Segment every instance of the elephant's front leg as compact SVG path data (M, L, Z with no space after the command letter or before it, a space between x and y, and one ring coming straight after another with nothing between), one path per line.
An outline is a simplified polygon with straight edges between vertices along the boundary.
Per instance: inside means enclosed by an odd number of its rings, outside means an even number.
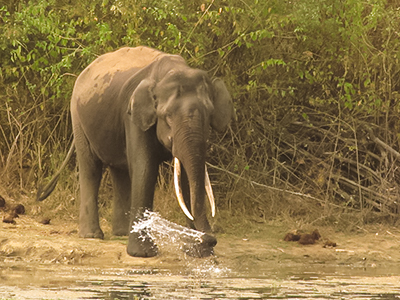
M159 163L153 155L151 155L151 149L142 149L143 151L136 151L136 153L143 152L134 159L135 163L131 167L131 225L127 250L129 255L137 257L152 257L157 255L157 247L148 235L144 232L132 232L132 225L144 218L144 211L153 209L153 201L155 185L157 180Z
M113 215L112 224L113 228L112 230L113 234L119 236L128 235L129 231L130 211L131 181L128 169L117 168L115 167L110 167L111 174L113 183L114 199Z

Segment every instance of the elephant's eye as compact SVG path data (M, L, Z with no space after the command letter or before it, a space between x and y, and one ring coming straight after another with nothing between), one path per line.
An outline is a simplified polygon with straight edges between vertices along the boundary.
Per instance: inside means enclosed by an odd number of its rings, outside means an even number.
M172 122L173 124L172 120L172 116L169 114L167 114L166 117L166 121L169 126L172 127Z

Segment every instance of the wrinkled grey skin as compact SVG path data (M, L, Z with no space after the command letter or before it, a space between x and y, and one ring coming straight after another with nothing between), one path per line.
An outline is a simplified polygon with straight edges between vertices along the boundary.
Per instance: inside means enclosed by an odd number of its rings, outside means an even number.
M109 166L111 174L114 192L113 225L113 235L130 235L127 250L129 255L139 257L150 257L157 254L157 248L149 238L143 240L139 238L139 234L130 232L131 225L142 217L145 210L152 210L154 191L160 162L176 157L182 162L182 189L186 205L194 217L194 221L189 225L199 230L210 234L211 230L206 214L204 179L205 175L205 155L210 126L219 131L224 131L233 114L232 100L223 82L218 79L211 79L206 72L188 67L182 57L175 55L169 55L146 47L122 48L122 49L99 57L83 71L76 81L71 102L71 109L74 139L79 167L80 197L80 212L79 216L80 236L87 238L103 238L103 232L100 228L97 201L103 166ZM210 236L207 243L212 248L216 242L215 238ZM208 256L213 251L205 251Z

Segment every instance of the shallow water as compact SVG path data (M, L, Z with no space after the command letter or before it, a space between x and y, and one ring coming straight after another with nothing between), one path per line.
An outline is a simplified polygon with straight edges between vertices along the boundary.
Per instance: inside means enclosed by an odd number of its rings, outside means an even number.
M193 264L184 270L150 269L135 270L110 268L106 269L68 266L62 266L58 269L42 266L27 268L0 268L0 298L5 299L289 299L400 299L400 274L383 275L387 270L370 270L317 266L293 267L259 270L254 270L250 272L239 273L222 266L217 266L210 262L201 261L198 265Z
M217 256L204 259L196 259L183 255L181 249L183 244L199 238L198 232L193 232L162 219L156 214L152 214L142 223L137 224L133 229L150 231L160 249L163 257L173 257L169 267L157 269L153 267L136 269L122 264L121 267L111 266L91 267L87 265L42 264L19 261L0 262L0 299L151 299L355 299L400 299L400 269L397 264L385 267L371 267L366 265L359 267L340 265L288 263L282 264L275 261L255 261L253 257L240 257L240 261L230 262L234 265L222 264Z

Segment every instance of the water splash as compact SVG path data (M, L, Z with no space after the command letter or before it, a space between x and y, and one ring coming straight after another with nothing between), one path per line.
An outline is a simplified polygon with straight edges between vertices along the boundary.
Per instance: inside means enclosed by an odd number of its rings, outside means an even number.
M150 211L144 211L144 218L133 224L131 232L135 232L140 233L140 237L144 239L149 236L159 247L168 248L174 250L178 249L186 252L188 245L200 244L204 242L204 238L206 235L202 232L179 225L162 218L159 213Z

